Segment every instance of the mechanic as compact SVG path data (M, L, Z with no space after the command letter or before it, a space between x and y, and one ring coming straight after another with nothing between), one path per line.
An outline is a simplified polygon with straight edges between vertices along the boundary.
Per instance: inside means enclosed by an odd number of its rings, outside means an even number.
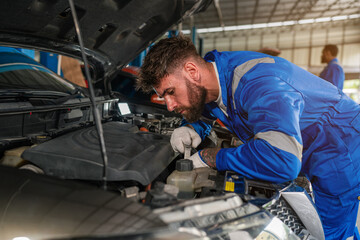
M358 234L355 226L360 196L360 106L332 85L284 59L250 51L224 52L211 51L203 58L198 54L190 39L181 35L162 40L155 44L146 56L136 86L144 91L155 90L160 97L164 97L169 111L174 111L183 115L185 119L182 127L175 130L171 137L171 143L175 151L184 153L184 145L190 145L195 148L209 133L212 127L212 122L218 118L245 143L236 148L204 148L190 157L196 167L212 167L220 171L231 170L250 178L279 183L295 179L301 170L312 183L316 200L316 205L324 225L324 229L327 239L345 239Z
M342 90L343 88L345 77L343 69L340 65L338 60L336 57L338 53L338 49L336 45L328 44L322 49L321 63L327 63L327 65L320 74L320 77L336 86L340 89Z

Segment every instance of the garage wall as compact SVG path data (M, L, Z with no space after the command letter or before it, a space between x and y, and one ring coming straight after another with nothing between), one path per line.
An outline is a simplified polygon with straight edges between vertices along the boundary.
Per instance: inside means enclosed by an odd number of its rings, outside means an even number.
M298 25L290 27L284 27L244 30L239 31L214 33L199 34L199 37L203 38L203 53L216 49L219 51L225 51L248 50L255 51L263 47L273 47L282 50L280 56L289 60L315 74L318 75L325 65L321 63L321 52L324 45L328 43L333 44L337 44L339 48L338 58L344 68L347 79L353 79L355 75L360 73L360 20L348 22L318 23L314 24Z

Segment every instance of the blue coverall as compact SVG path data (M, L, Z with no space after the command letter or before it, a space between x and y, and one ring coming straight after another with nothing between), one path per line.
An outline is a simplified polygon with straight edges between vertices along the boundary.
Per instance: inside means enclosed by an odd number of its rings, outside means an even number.
M218 118L245 143L236 148L225 148L220 150L216 157L217 170L232 170L252 179L258 179L274 182L285 182L296 178L301 170L312 183L315 195L316 204L323 223L326 239L344 239L354 235L360 190L360 106L348 97L338 88L282 58L269 56L261 53L244 51L240 52L218 52L214 50L205 56L206 61L215 63L219 81L221 95L217 101L206 104L203 116L207 121L200 120L191 124L203 139L210 131L212 126L208 120L214 120Z
M344 72L337 59L335 57L334 59L330 61L320 74L320 78L321 78L328 81L342 90L343 88L345 77Z

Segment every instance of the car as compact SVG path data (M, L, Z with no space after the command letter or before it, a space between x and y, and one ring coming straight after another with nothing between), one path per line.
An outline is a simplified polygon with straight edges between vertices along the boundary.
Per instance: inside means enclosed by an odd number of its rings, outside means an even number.
M135 92L134 83L136 75L127 75L122 71L130 61L173 26L185 18L204 10L212 2L208 0L163 0L145 1L137 0L115 1L53 1L3 0L2 4L0 34L0 129L0 239L20 240L51 239L246 239L324 239L322 226L311 196L311 187L305 178L303 188L297 181L278 184L248 179L232 171L218 172L209 168L192 169L192 162L184 156L173 151L169 141L172 131L181 125L182 119L180 115L168 112L162 100L154 103L151 96ZM78 86L59 76L29 57L19 52L16 48L25 48L61 54L83 60L89 88ZM242 142L218 122L211 133L199 147L236 147ZM124 76L131 81L123 85Z

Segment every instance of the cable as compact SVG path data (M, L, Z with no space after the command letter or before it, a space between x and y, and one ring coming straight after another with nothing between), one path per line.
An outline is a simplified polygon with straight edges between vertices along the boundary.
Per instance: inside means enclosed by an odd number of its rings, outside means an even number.
M95 95L93 87L87 60L85 53L84 48L83 42L80 30L79 22L77 17L76 10L74 5L73 0L69 0L70 7L72 14L75 26L75 28L78 39L83 60L84 61L85 73L87 79L90 92L90 100L92 104L93 111L93 115L95 120L95 124L97 131L100 143L101 152L103 161L103 186L106 191L107 188L107 170L108 160L106 151L105 142L103 134L103 130L100 117L98 110L96 106Z

